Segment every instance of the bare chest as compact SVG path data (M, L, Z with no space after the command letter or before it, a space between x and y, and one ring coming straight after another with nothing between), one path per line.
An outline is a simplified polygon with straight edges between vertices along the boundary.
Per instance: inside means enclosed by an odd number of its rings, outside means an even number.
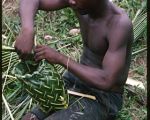
M86 18L87 17L82 17L82 19L81 17L79 21L80 23L81 29L82 39L83 37L83 42L84 46L88 47L90 50L97 54L101 56L102 55L104 55L108 47L107 32L108 29L107 28L106 21L101 20L97 21L92 21Z

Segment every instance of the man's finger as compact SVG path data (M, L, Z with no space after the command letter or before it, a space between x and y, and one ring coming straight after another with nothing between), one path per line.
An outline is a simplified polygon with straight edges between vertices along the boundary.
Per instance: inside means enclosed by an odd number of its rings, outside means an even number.
M44 51L40 51L40 52L35 53L35 58L37 58L39 56L44 56Z
M46 58L43 57L45 56L40 55L42 56L35 57L35 60L36 62Z

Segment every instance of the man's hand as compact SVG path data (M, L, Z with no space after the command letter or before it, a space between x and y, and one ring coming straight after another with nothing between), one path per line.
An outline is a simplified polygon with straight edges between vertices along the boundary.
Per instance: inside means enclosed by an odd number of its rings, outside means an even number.
M35 61L39 61L43 59L46 59L49 63L54 64L59 64L61 59L61 57L62 55L58 52L52 48L49 47L45 45L37 45L34 50L35 54Z
M23 59L21 60L26 60L31 53L32 49L33 49L34 41L34 33L33 32L25 31L27 32L24 31L20 33L16 40L15 44L14 48L15 46L16 51L19 56L19 58Z

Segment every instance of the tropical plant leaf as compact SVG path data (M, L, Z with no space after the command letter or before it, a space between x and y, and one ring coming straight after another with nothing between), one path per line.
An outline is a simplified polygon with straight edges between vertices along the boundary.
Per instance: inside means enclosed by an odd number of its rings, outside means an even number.
M146 36L144 36L146 31L147 31L147 18L146 5L147 1L143 1L142 4L142 5L141 9L138 10L133 20L132 19L133 24L134 34L134 42L138 40L139 38L144 37Z

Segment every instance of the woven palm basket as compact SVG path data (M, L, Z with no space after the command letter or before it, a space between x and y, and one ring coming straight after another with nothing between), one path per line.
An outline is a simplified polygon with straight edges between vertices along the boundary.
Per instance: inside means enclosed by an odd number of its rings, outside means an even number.
M20 62L16 64L12 72L22 83L24 87L27 92L33 99L36 103L38 103L41 108L44 112L48 112L52 110L58 110L63 109L68 107L68 95L67 91L64 87L64 83L56 68L52 65L47 62L48 61L43 60L38 64L33 61L30 61Z
M68 102L69 96L67 91L64 86L64 82L56 67L53 65L49 64L46 60L42 60L41 62L37 63L34 61L33 56L32 54L29 59L29 60L22 62L24 61L17 61L19 60L16 53L15 54L15 49L12 47L6 46L2 46L2 50L3 54L2 56L3 60L3 68L8 67L8 62L4 59L9 58L12 52L13 54L12 58L15 60L12 60L13 64L12 65L14 66L11 73L15 76L16 76L19 81L23 84L23 87L26 91L33 99L33 101L37 103L41 108L44 112L56 111L57 110L64 109L68 107Z
M22 83L24 87L24 88L27 92L33 99L36 103L38 103L41 108L44 112L48 112L52 110L58 110L63 109L68 107L68 95L67 91L64 86L64 83L56 68L52 65L43 60L38 64L33 61L29 61L17 63L14 68L12 72Z

